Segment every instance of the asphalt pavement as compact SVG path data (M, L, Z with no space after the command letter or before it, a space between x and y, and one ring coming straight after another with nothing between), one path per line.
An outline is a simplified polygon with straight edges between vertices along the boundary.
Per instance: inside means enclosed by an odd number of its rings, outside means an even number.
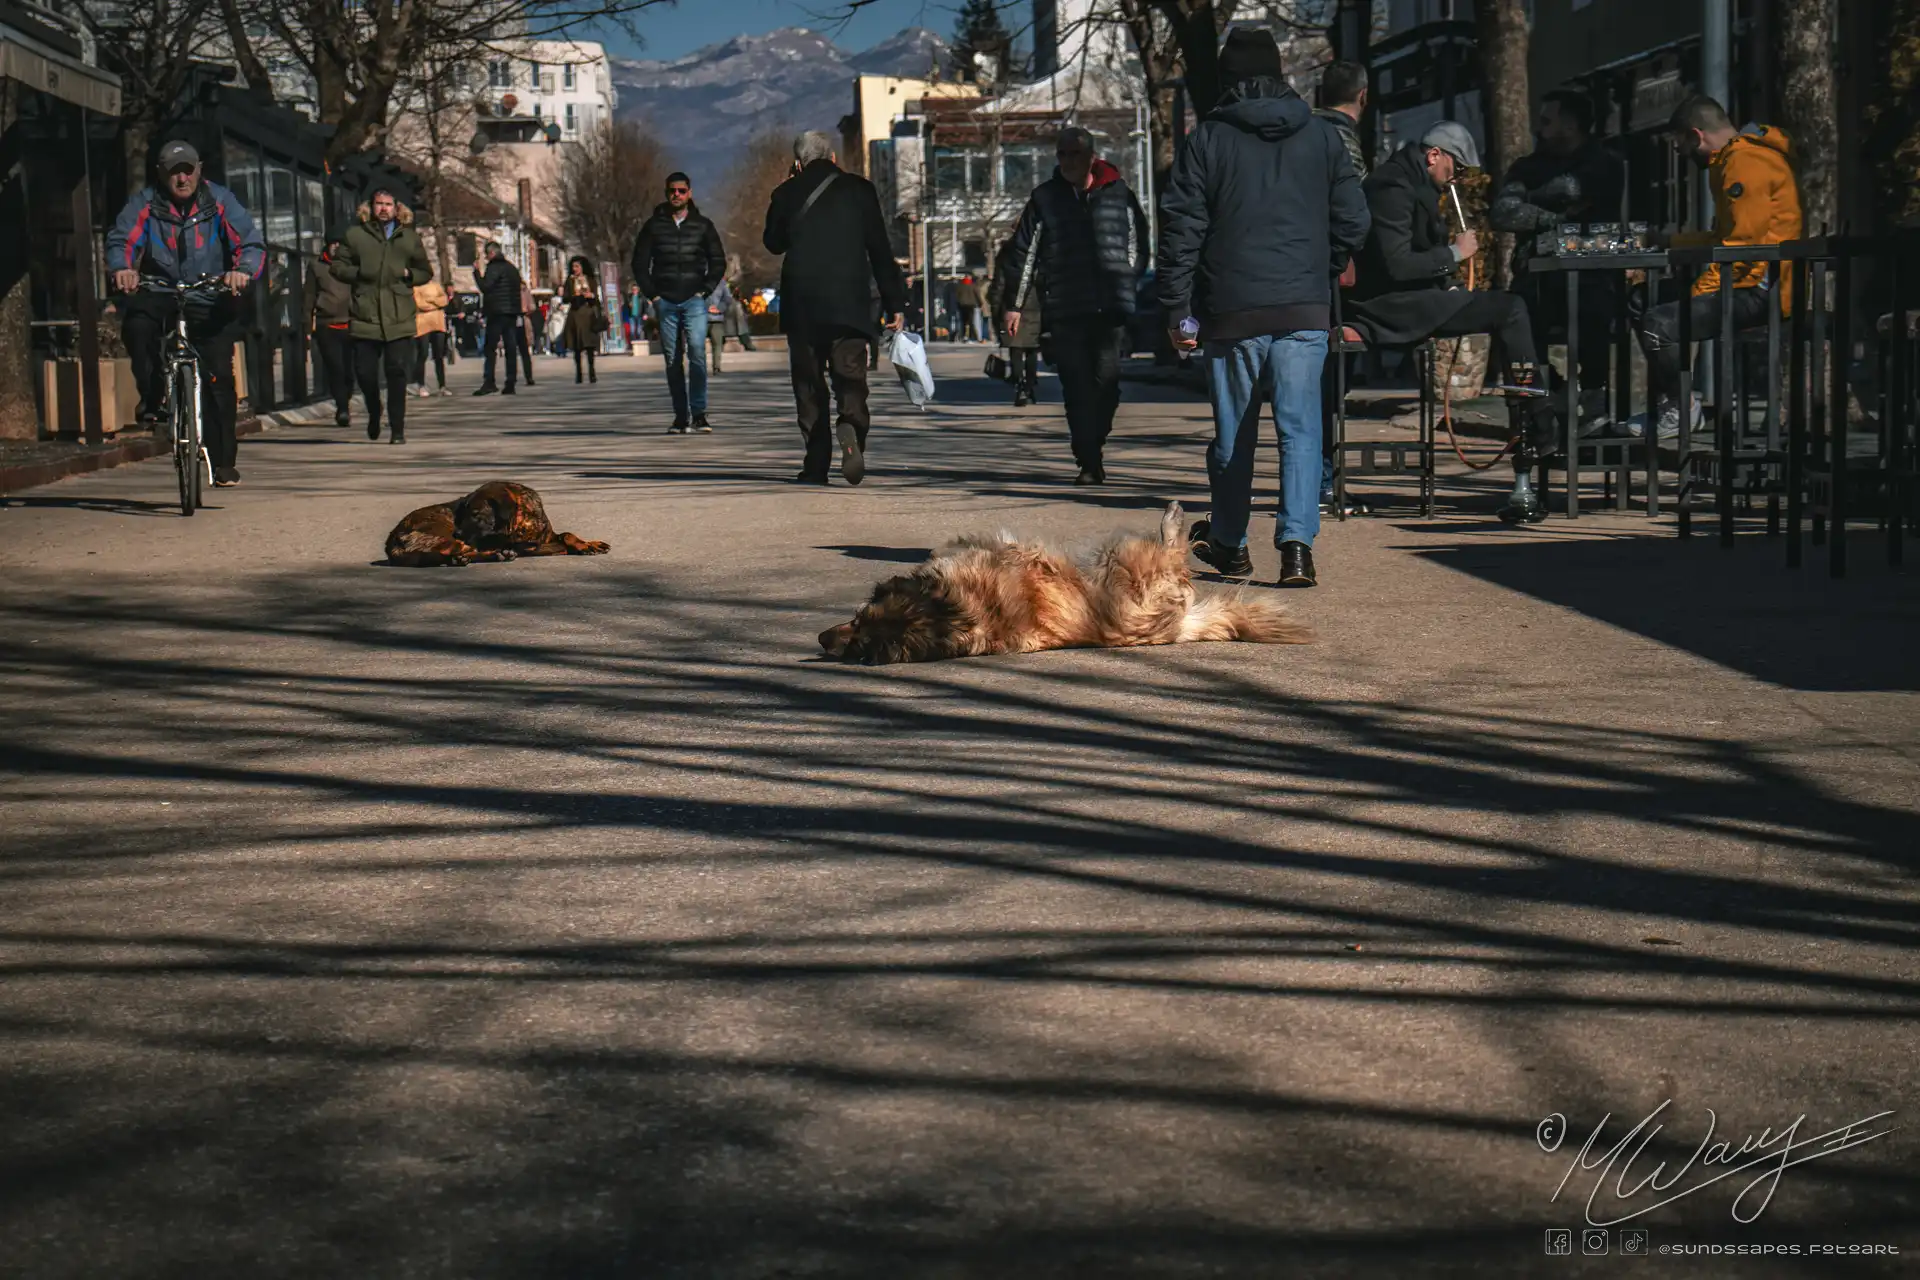
M518 397L473 399L474 362L454 366L455 397L413 402L405 448L325 424L243 440L243 484L182 519L164 459L63 481L0 503L0 878L0 1274L28 1277L438 1277L1803 1276L1912 1274L1920 1235L1920 594L1862 529L1844 581L1755 531L1729 550L1633 512L1502 528L1498 479L1450 470L1431 519L1389 485L1380 517L1328 525L1317 548L1323 586L1285 595L1319 643L1072 652L871 669L821 662L814 636L950 536L1000 528L1074 547L1153 526L1169 499L1204 513L1206 409L1173 387L1129 386L1101 489L1075 488L1054 379L1037 408L1016 411L975 348L937 353L941 401L921 415L881 373L866 484L803 489L783 355L731 356L713 388L712 436L672 437L658 361L609 357L595 386L548 359ZM381 565L383 535L406 511L502 477L537 487L557 527L612 544L611 555L419 571ZM1254 536L1261 579L1276 571L1264 518ZM1649 1115L1653 1141L1606 1154Z

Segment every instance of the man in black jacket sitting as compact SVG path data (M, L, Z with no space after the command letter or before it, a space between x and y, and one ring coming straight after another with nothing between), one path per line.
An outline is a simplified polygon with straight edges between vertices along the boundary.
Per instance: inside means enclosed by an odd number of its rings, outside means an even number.
M1035 288L1040 288L1068 419L1079 484L1104 484L1103 450L1119 403L1119 370L1140 278L1145 268L1148 232L1144 212L1115 166L1095 156L1092 134L1072 125L1061 132L1056 143L1057 168L1051 179L1034 189L1014 231L1008 265L1015 281L1006 318L1009 335L1019 334L1022 310Z
M483 382L473 395L516 394L516 333L521 329L523 281L517 268L504 254L498 242L488 241L485 247L486 265L479 275L481 306L485 326ZM505 358L505 383L503 389L495 381L496 353L503 348Z
M1281 554L1280 586L1311 587L1317 581L1310 548L1318 531L1322 462L1320 401L1334 278L1366 237L1370 219L1359 179L1337 128L1315 116L1286 82L1278 46L1269 31L1240 29L1230 33L1219 59L1226 95L1187 138L1163 201L1157 285L1176 347L1191 348L1203 342L1216 431L1207 459L1213 508L1203 537L1195 525L1193 554L1228 577L1252 574L1247 542L1261 403L1271 403L1283 457L1275 543ZM1181 323L1197 314L1198 332Z
M1509 430L1516 474L1513 495L1498 515L1508 523L1545 520L1545 509L1529 483L1531 468L1539 459L1557 452L1553 416L1541 388L1536 387L1536 355L1530 318L1524 299L1512 293L1459 288L1453 281L1455 269L1478 252L1478 238L1471 230L1452 231L1441 205L1459 166L1478 167L1479 157L1472 135L1455 122L1433 124L1418 143L1400 150L1375 170L1364 185L1373 225L1358 262L1358 282L1345 317L1378 345L1412 346L1432 337L1452 337L1491 332L1501 338L1508 362ZM1448 198L1455 220L1460 215Z
M780 323L788 341L792 382L806 453L798 483L827 485L835 436L840 444L842 478L858 485L865 475L864 451L870 422L867 400L867 355L879 329L870 285L876 285L887 328L898 332L904 320L906 289L875 188L868 180L840 169L829 137L813 130L795 139L793 175L772 193L762 239L768 252L784 255L780 291ZM840 407L837 422L829 431L829 386Z
M1539 251L1538 238L1555 232L1561 223L1613 222L1620 218L1625 176L1623 163L1592 136L1594 105L1580 90L1560 89L1547 94L1537 115L1537 149L1511 164L1488 212L1493 229L1516 234L1512 267L1513 291L1525 299L1534 328L1536 350L1545 348L1547 328L1566 324L1567 290L1566 273L1529 273L1528 264ZM1604 337L1613 330L1618 282L1612 272L1587 273L1580 291L1580 330L1585 336L1579 370L1583 419L1604 420L1606 375L1611 346Z
M633 277L653 305L666 362L674 417L667 433L709 432L707 350L708 296L725 277L725 251L717 227L693 204L690 178L683 172L670 173L665 184L666 198L642 226L636 239L631 262Z

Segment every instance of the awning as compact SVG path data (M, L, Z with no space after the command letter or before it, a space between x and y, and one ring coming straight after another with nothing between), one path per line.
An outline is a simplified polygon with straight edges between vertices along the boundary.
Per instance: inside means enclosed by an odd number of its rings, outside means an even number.
M0 24L0 78L9 79L103 115L118 117L121 111L121 91L119 78L113 74L53 50L6 26Z

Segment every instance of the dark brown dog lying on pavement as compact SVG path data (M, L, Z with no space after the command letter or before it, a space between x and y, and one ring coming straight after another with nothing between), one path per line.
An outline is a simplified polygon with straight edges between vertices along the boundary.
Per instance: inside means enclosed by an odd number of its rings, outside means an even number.
M522 556L605 554L610 548L606 542L586 541L571 533L555 533L537 493L527 486L512 482L490 481L462 499L418 509L404 518L386 538L386 551L390 564L407 567L462 566L478 561L506 561Z
M962 538L910 573L882 582L852 620L820 633L819 642L828 656L869 665L1080 647L1110 647L1235 640L1263 643L1307 643L1313 635L1275 603L1229 595L1196 596L1189 574L1180 506L1172 503L1163 514L1158 538L1127 536L1113 541L1080 563L1038 546L1016 542L1010 536Z

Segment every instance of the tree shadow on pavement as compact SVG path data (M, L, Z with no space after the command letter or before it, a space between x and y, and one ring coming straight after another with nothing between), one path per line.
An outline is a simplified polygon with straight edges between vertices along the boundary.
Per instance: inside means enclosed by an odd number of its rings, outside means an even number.
M1534 1144L1540 1115L1643 1114L1664 1089L1754 1130L1815 1108L1823 1125L1876 1111L1910 1069L1920 1018L1919 816L1886 794L1840 791L1766 743L1473 706L1470 697L1331 697L1306 655L1238 646L1053 654L874 670L804 662L833 583L693 596L650 573L605 565L597 576L268 574L192 601L136 579L68 584L0 600L9 730L0 1031L7 1038L0 1218L25 1273L501 1276L1452 1275L1468 1264L1519 1275L1570 1209L1548 1200L1565 1166ZM1769 1220L1782 1229L1911 1234L1920 1178L1885 1144L1797 1169ZM1664 1221L1695 1240L1726 1232L1726 1205L1697 1196ZM1763 1038L1777 1047L1767 1074L1732 1097L1718 1077ZM1687 1072L1683 1085L1643 1077L1650 1056ZM1693 1129L1653 1148L1685 1157Z

